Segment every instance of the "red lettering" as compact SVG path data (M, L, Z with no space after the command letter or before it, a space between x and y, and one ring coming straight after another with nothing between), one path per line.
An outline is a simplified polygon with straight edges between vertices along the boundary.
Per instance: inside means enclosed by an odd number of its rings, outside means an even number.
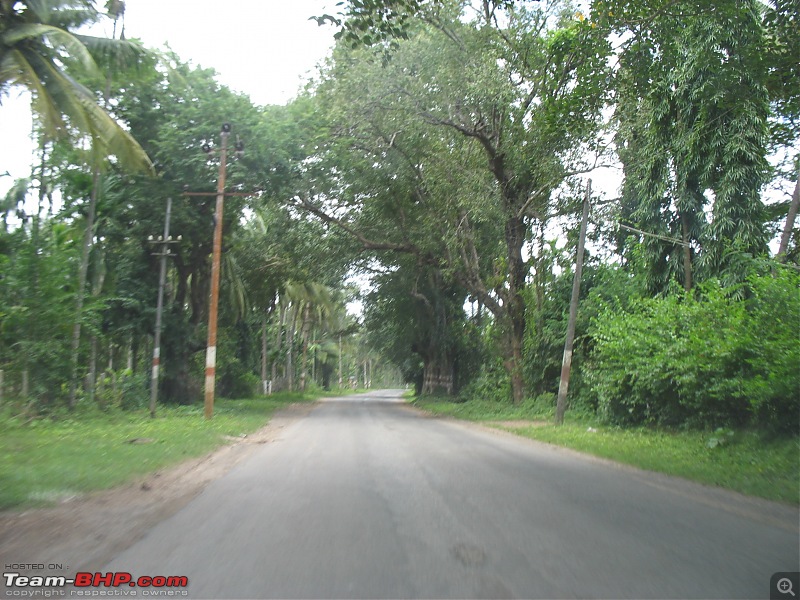
M93 582L92 583L93 587L99 587L101 583L106 587L112 586L114 579L114 573L110 572L105 575L99 572L94 574Z
M91 573L85 572L80 572L75 575L74 585L77 587L84 587L91 586L93 577Z
M117 587L123 584L129 583L132 581L132 577L130 573L124 572L114 573L113 586Z
M167 578L167 587L188 587L188 578L185 576L175 576Z

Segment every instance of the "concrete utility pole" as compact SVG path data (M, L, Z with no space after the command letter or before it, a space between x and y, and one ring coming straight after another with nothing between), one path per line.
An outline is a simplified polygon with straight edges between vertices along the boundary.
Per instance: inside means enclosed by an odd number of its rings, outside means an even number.
M558 394L555 420L556 424L562 424L567 405L567 396L571 367L575 329L582 271L585 240L589 210L591 190L591 178L587 183L583 206L583 210L577 249L576 264L571 298L567 332L563 357L560 383Z
M154 336L154 345L152 365L151 391L149 408L151 418L155 418L158 389L160 358L160 340L162 325L163 299L166 275L166 263L167 257L175 255L169 253L169 244L180 242L180 237L176 240L171 240L169 233L172 199L167 197L166 217L165 217L164 235L156 240L150 236L149 243L160 244L160 251L155 255L160 257L160 268L155 331Z

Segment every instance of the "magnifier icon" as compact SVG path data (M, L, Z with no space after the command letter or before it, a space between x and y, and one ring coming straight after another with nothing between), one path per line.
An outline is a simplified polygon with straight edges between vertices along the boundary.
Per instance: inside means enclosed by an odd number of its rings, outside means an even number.
M797 597L793 591L792 586L792 581L787 578L782 578L777 581L776 587L778 591L782 594L789 594L793 597Z

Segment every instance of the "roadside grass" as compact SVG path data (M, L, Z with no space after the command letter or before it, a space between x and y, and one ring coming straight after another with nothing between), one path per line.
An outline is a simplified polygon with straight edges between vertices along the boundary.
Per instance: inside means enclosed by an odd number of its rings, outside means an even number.
M77 409L72 413L62 413L58 419L47 418L27 419L11 415L7 409L0 416L0 510L46 506L85 492L113 487L145 474L206 453L229 442L229 438L252 433L267 423L275 410L295 402L315 400L320 394L279 393L272 396L238 400L217 399L212 421L203 418L203 405L179 406L160 406L155 419L151 419L147 410L102 412L96 409Z
M772 437L762 432L741 430L733 432L673 431L642 428L623 429L602 424L589 415L567 413L564 425L557 427L553 424L553 411L539 406L510 406L506 403L485 401L455 402L427 398L414 400L415 406L433 413L447 415L462 419L483 422L524 420L538 423L522 427L494 426L528 438L572 449L637 467L728 489L745 494L796 505L800 503L800 437Z

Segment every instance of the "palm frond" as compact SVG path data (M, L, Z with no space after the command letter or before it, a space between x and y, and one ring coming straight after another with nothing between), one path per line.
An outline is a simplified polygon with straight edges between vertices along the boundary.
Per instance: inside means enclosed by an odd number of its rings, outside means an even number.
M34 19L28 18L29 22L33 20L63 28L72 28L93 23L97 21L101 15L90 0L25 0L24 4L31 12Z
M97 66L91 54L81 40L69 32L54 26L40 23L22 24L5 31L0 38L0 42L9 47L14 47L26 41L35 41L40 43L45 40L56 49L62 48L69 54L71 58L75 59L91 74L97 74Z
M36 111L45 118L45 133L50 139L66 134L60 114L66 115L71 126L91 138L95 156L115 155L121 165L131 170L152 172L152 162L138 143L116 120L97 104L96 99L90 91L58 68L55 64L43 57L30 56L28 62L37 76L32 78L36 93Z
M12 85L19 85L27 88L32 93L33 103L32 108L39 117L46 136L50 138L56 138L65 126L62 116L62 112L56 105L48 92L44 81L40 78L36 67L28 60L28 56L14 48L7 54L0 63L0 81L7 82Z
M0 213L7 214L14 210L20 205L24 203L30 187L30 180L27 178L22 178L16 180L10 189L0 201Z
M79 35L74 36L81 42L97 64L104 66L124 69L133 68L141 64L144 58L154 56L152 52L148 50L138 40L130 40L112 39L93 36Z

